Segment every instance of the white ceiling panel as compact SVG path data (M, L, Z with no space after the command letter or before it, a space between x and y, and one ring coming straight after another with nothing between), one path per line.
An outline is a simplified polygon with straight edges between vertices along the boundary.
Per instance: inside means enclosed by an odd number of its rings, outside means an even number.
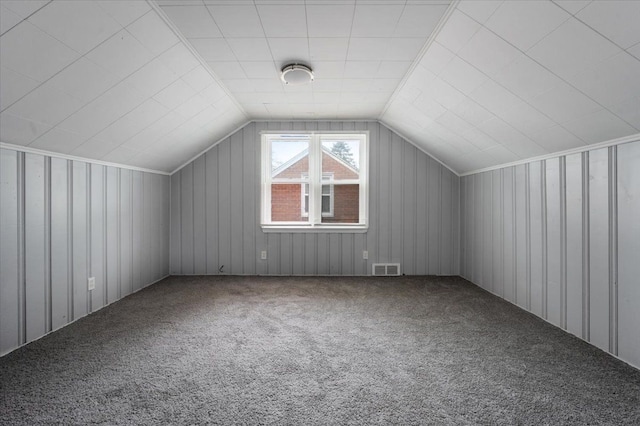
M146 14L128 26L127 30L143 44L148 50L157 55L165 51L178 42L178 38L175 34L157 14L155 11Z
M79 134L63 130L57 127L50 130L28 145L33 148L69 154L70 153L79 146L86 141L85 137Z
M640 2L632 0L611 0L607 1L596 1L591 3L577 13L576 17L624 49L632 46L640 42Z
M447 21L447 24L441 29L436 38L436 42L443 46L452 52L456 53L467 44L482 26L468 16L456 9L451 15Z
M2 5L16 14L23 18L27 18L28 17L49 3L49 0L31 0L27 1L21 0L3 0Z
M422 38L429 37L446 11L448 6L441 4L428 4L424 5L416 4L407 4L404 9L396 26L394 37L415 37Z
M28 145L36 139L52 128L52 126L23 118L14 116L3 111L0 115L0 140L4 142L19 145Z
M574 15L577 13L589 4L590 4L592 0L553 0L553 2L561 7L571 14Z
M539 133L531 136L531 139L549 152L567 150L582 147L586 145L586 143L560 125L557 125L546 129Z
M0 3L0 36L23 20L23 18L17 14L6 8Z
M141 17L151 10L150 6L147 2L139 1L124 1L102 0L98 0L97 4L124 28Z
M86 55L86 58L99 65L106 70L120 77L124 78L147 63L153 58L153 54L146 49L143 45L126 30L122 30L106 41L98 46Z
M83 106L84 102L58 89L49 81L40 86L9 107L4 112L23 118L54 126L75 112Z
M512 62L520 55L520 51L504 40L485 28L481 28L458 53L459 56L486 74L493 75Z
M2 66L38 81L43 82L80 57L78 53L59 41L55 39L27 21L23 21L4 34L0 38L0 54Z
M307 37L306 10L304 4L290 4L286 5L274 4L260 4L257 7L261 22L266 36L270 38L275 37Z
M381 119L460 173L640 132L640 60L640 42L636 2L574 1L458 1L449 9L446 2L377 0L355 1L206 0L110 1L78 2L62 0L51 3L3 1L0 46L0 140L8 142L142 167L171 171L249 119ZM290 61L311 65L316 79L311 85L286 86L279 79L279 69Z
M309 38L309 47L310 59L314 61L317 60L342 61L346 60L348 48L349 48L349 38L346 37L342 38L337 38Z
M12 104L17 101L39 85L37 81L8 69L0 66L0 80L3 84L0 84L0 112Z
M463 1L458 5L457 9L470 17L479 23L484 24L504 1L505 0L475 0L473 1Z
M307 19L308 36L312 38L332 37L333 38L349 38L351 31L351 27L355 7L354 4L312 4L307 6L306 21Z
M563 124L565 128L589 144L597 143L614 139L636 133L636 130L628 124L607 110L602 109L594 113L583 116Z
M568 79L572 85L597 102L603 105L608 106L620 103L628 99L640 96L640 61L626 52L622 52Z
M242 37L264 37L264 33L261 22L254 5L242 5L234 4L236 5L208 6L212 16L225 38ZM175 22L181 30L182 32L182 26Z
M585 68L610 57L620 52L620 48L576 19L572 18L564 23L528 51L529 56L562 78L567 78L576 74Z
M578 90L566 83L560 82L549 90L534 98L529 102L537 109L548 116L554 118L556 122L562 123L596 111L602 107Z
M356 3L354 17L351 32L351 37L389 37L393 35L398 22L403 10L404 5L396 3L386 4L364 4Z
M85 102L89 102L116 84L120 80L113 74L108 72L85 57L83 57L66 68L52 78L46 83L72 96Z
M161 8L168 16L174 24L180 28L183 35L188 38L214 38L223 37L221 33L206 7L204 5L200 6L169 6Z
M526 51L548 34L571 17L568 13L553 3L533 0L515 2L507 1L502 4L485 23L486 27L521 50Z
M56 0L36 14L27 19L45 32L81 54L85 53L114 34L121 29L121 25L94 2L81 2L69 0Z

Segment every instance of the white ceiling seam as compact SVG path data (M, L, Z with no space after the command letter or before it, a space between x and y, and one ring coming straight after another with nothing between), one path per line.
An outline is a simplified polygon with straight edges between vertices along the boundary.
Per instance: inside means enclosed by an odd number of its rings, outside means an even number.
M391 96L378 116L378 119L381 120L391 104L404 86L409 77L413 72L435 39L442 29L457 6L460 0L453 0L446 11L441 18L437 26L429 37L410 67L407 71Z
M171 173L165 171L143 168L123 164L91 159L44 150L29 147L29 146L16 145L8 143L0 142L0 149L4 149L27 153L35 154L49 157L81 162L89 164L93 164L103 166L143 172L167 176L171 176Z
M567 150L521 160L515 162L507 163L485 168L461 173L457 176L462 177L486 172L530 163L540 161L557 158L570 155L618 145L640 141L640 133L631 135L582 147Z

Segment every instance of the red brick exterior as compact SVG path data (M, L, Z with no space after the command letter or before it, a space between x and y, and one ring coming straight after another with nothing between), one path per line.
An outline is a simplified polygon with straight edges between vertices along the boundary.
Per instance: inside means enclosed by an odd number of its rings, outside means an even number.
M286 221L308 221L307 217L302 217L302 189L300 184L273 184L271 190L271 217L273 222ZM322 217L322 223L359 223L359 185L334 185L334 208L332 217ZM334 180L345 179L358 179L358 174L323 151L323 173L333 173ZM308 173L308 155L273 177L282 178L300 178L303 173Z

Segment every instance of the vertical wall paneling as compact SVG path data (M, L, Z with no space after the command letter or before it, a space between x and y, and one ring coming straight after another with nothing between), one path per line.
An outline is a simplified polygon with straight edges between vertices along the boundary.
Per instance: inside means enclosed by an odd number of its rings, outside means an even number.
M89 252L88 213L89 208L88 201L88 166L85 162L72 161L72 250L73 280L73 320L89 314L89 310L87 285L89 259L88 250Z
M475 272L491 266L491 262L482 253L486 246L486 237L478 228L490 225L476 216L490 215L494 220L491 236L494 243L502 231L504 298L636 366L640 366L640 318L637 307L640 303L640 290L638 285L640 250L640 220L640 171L640 141L623 144L463 177L461 185L463 260L465 265L475 259L463 272L476 284L486 288L485 274ZM490 176L494 177L490 188L483 184ZM493 192L493 200L486 194L489 189ZM484 244L477 243L477 238L485 238ZM494 273L493 285L500 283ZM500 203L494 197L500 193ZM522 297L528 292L530 298ZM501 295L494 286L493 291Z
M618 270L617 255L617 240L618 232L617 227L618 223L617 176L617 146L608 147L609 153L609 174L608 178L609 188L608 210L609 216L609 312L609 352L618 355L618 313L617 309L618 295L618 279L617 274Z
M181 201L182 197L181 190L181 172L171 175L171 187L170 192L171 196L170 205L171 212L170 235L170 270L171 274L179 274L182 270L182 245L182 233L181 228L182 224L181 215ZM209 197L207 197L207 202L209 202ZM211 211L207 208L207 212ZM210 231L208 227L206 231Z
M259 221L259 217L254 200L257 192L255 183L257 178L259 178L258 167L259 164L257 160L259 157L255 149L256 145L254 141L257 140L258 136L255 131L255 125L244 127L241 144L242 153L241 155L243 167L242 172L242 243L243 251L242 256L243 264L239 271L248 274L256 274L256 261L260 258L259 251L256 247L256 228L255 224ZM298 244L304 244L304 236L298 235L298 241L303 240ZM300 250L299 255L304 256L304 250ZM302 266L302 271L297 272L301 274L305 270ZM303 259L298 261L302 263Z
M19 192L20 182L18 165L20 160L18 152L0 149L0 284L0 356L21 344L21 308L20 289L21 285L20 276L20 264L21 260L18 237L20 228L19 211Z
M120 187L119 178L119 169L112 167L106 167L106 172L105 215L106 235L105 233L106 245L106 303L109 304L121 298L120 289L120 269L119 265L120 261L119 251L120 231L120 200L119 191Z
M206 224L206 249L207 255L206 262L206 273L210 274L217 273L218 269L218 204L217 153L217 148L207 152L205 156L205 162L206 212L205 222ZM177 222L174 218L180 216L172 216L172 227ZM171 177L180 176L178 172ZM175 202L172 196L172 204ZM181 273L179 270L174 273Z
M133 226L132 224L133 236L133 254L132 258L133 268L133 286L134 292L144 287L143 275L143 264L145 256L143 254L144 247L143 242L143 234L144 230L143 225L143 202L144 198L143 183L143 173L136 171L132 172L133 183L132 188L133 193L132 204Z
M528 220L528 208L527 197L528 193L527 174L527 169L526 165L519 165L515 167L515 199L516 247L515 251L516 261L516 276L515 299L518 306L528 309L528 292L529 284L528 259L529 251L528 247L529 243Z
M51 162L51 216L51 249L50 253L51 273L51 326L53 330L57 329L69 322L69 300L70 280L69 259L70 233L68 216L70 215L69 206L69 181L68 161L52 157Z
M562 243L561 220L560 173L560 159L557 158L546 161L546 197L545 201L546 211L546 292L544 300L546 307L546 318L556 326L560 326L563 309L563 295L561 287L562 275Z
M218 163L216 168L218 184L218 262L217 269L223 268L220 272L227 273L231 272L231 218L232 214L231 207L231 138L228 138L218 146ZM277 260L276 252L270 249L269 260ZM183 184L183 188L188 187Z
M587 339L583 332L583 205L584 201L583 194L583 154L574 154L565 157L566 195L566 320L566 329L575 335Z
M590 250L589 263L590 285L590 342L604 350L609 350L609 294L610 290L609 283L609 171L608 149L604 148L589 152L589 225Z
M131 171L122 169L120 171L120 178L119 203L120 209L119 213L120 219L120 230L118 243L119 245L119 263L120 291L121 298L133 292L132 268L133 268L131 259L132 255L132 186Z
M483 188L482 211L482 232L481 236L482 242L482 252L483 256L482 261L483 266L482 271L481 286L488 291L494 291L493 286L494 283L492 274L493 270L493 251L492 216L491 211L494 188L492 186L492 173L486 173L481 176L482 181L481 184Z
M636 366L640 366L640 304L640 287L639 283L640 271L640 227L640 175L640 142L618 146L617 159L617 195L618 205L617 242L618 290L617 294L618 332L618 356L624 360Z
M45 250L46 240L46 227L45 223L47 215L45 211L46 204L45 179L45 157L32 154L25 154L25 179L24 183L25 205L25 273L26 337L27 341L33 340L47 332L47 316L46 301L48 284L46 274L48 261Z
M530 219L529 224L529 265L529 278L530 282L529 287L529 305L532 312L539 316L543 316L544 289L543 240L543 219L542 210L543 206L542 201L543 197L542 180L542 169L544 166L544 162L535 162L529 164L529 215Z
M207 258L206 243L206 189L205 166L205 156L200 156L193 164L193 223L194 229L204 230L201 232L194 232L193 236L194 246L194 274L206 274L206 262Z
M166 241L169 234L169 177L40 155L0 149L0 356L15 349L92 312L166 275L169 245ZM142 243L144 222L151 225L147 244ZM153 183L151 192L143 191L143 177ZM91 275L96 278L96 289L88 291L88 279ZM143 278L142 265L150 258ZM147 211L143 213L142 206L146 199L148 203Z
M408 144L401 143L402 153L402 163L403 181L401 186L403 190L402 199L403 210L402 212L403 216L402 221L398 221L403 225L402 234L402 240L403 246L402 250L403 268L404 273L413 275L416 274L416 266L418 262L415 256L416 252L416 218L415 220L416 211L415 207L417 199L416 176L415 164L416 154L416 148Z
M230 262L228 270L230 273L239 274L243 272L244 249L243 210L243 181L244 177L243 144L243 131L241 130L230 137L230 165L229 178L230 199L229 204L231 215L230 240Z
M205 246L206 274L229 273L233 274L358 275L371 273L371 262L401 262L403 274L459 274L458 241L460 216L459 211L460 187L459 178L384 126L376 122L327 122L252 122L215 146L171 177L171 239L178 242L171 245L171 271L176 274L192 274L193 258L197 266L202 263L198 253ZM370 134L369 227L367 233L264 233L259 225L260 203L260 131L317 130L366 130ZM267 260L260 260L262 250L267 250ZM368 250L369 260L362 259L364 250ZM192 243L203 237L206 242L198 242ZM195 273L202 273L199 267Z
M502 202L503 198L502 177L502 170L495 170L490 174L492 190L491 208L490 215L492 235L492 259L491 288L494 293L504 298L503 263L504 256L503 253L503 233L502 224L503 220L502 216L503 210Z
M181 260L183 274L194 274L194 236L193 221L194 217L193 208L193 193L194 189L193 180L193 164L190 164L180 171L181 179L181 189L180 193L181 199L181 251L182 255Z
M91 210L90 223L91 240L90 249L90 276L95 278L95 289L90 292L91 307L91 311L96 311L105 305L105 294L106 290L105 281L105 232L104 219L105 207L104 203L105 197L105 179L104 166L92 164L90 167L91 176L90 183L90 212Z

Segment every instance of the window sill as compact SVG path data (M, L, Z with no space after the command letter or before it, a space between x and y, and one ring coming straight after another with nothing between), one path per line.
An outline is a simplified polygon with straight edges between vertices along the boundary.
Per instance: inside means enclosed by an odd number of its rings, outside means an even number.
M262 224L261 227L264 233L366 233L368 230L368 225L314 225L316 226L308 225L286 225Z

